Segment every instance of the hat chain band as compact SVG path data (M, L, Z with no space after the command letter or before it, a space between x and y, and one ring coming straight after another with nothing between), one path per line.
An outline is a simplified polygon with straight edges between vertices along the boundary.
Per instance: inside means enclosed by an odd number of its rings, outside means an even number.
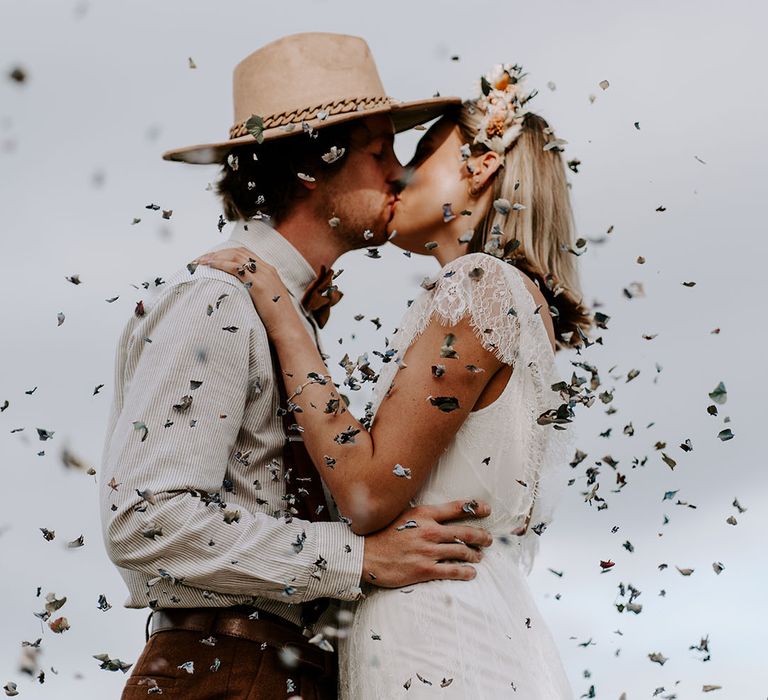
M295 124L317 118L319 113L325 112L327 116L342 114L370 109L382 106L388 106L396 102L391 97L373 97L339 100L312 108L281 113L263 117L264 129ZM229 131L230 140L247 135L249 131L246 127L247 119L231 127Z

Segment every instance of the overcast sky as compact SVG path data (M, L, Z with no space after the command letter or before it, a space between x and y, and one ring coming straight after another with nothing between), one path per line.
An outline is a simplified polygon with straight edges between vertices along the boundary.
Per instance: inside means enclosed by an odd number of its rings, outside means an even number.
M558 359L567 378L578 358L599 367L604 389L615 391L612 416L600 402L578 417L579 447L590 456L572 472L576 483L564 493L557 521L547 530L531 585L557 640L577 697L594 687L596 698L643 697L700 698L704 684L723 686L707 698L765 698L768 692L762 625L767 618L762 534L768 525L765 462L760 446L765 331L761 282L767 249L763 208L767 184L761 157L765 152L765 8L755 2L515 2L495 0L368 3L320 0L289 3L0 0L0 209L2 213L0 391L0 473L4 505L0 514L0 682L16 681L24 698L117 698L125 676L100 670L92 655L104 652L133 663L143 644L144 612L124 610L125 588L102 548L97 509L99 462L112 386L115 341L143 291L132 286L170 273L228 234L217 232L218 203L205 186L216 178L216 168L165 163L159 154L169 148L224 138L231 123L231 70L243 56L281 35L302 31L337 31L367 38L389 94L405 100L441 93L472 97L478 76L497 62L522 63L540 93L531 104L567 142L565 156L582 160L579 173L569 173L579 234L591 242L580 260L586 298L611 317L601 345ZM436 272L435 262L387 249L378 261L354 252L341 260L343 298L323 334L338 378L338 358L382 347L424 276ZM68 598L62 610L72 628L57 636L36 618L49 591ZM22 640L41 638L44 685L18 671ZM584 503L585 468L598 462L604 511ZM619 583L640 588L643 613L617 612ZM729 396L716 417L708 415L709 394L722 380ZM96 477L61 464L64 448L97 471ZM399 137L397 151L407 161L418 133ZM629 483L619 494L608 454ZM709 634L711 661L691 648ZM145 206L152 202L174 211L170 221ZM643 296L626 297L632 283L642 284ZM354 400L358 410L369 396L368 384ZM48 442L38 440L37 427L56 433ZM113 607L102 613L96 603L102 593ZM616 561L612 571L601 575L599 561ZM647 658L652 652L669 658L663 667ZM18 66L27 78L19 83L8 76ZM39 527L56 531L54 541L45 541ZM728 427L736 437L722 442L717 434ZM661 451L676 461L674 470L662 461ZM77 287L64 279L75 273L83 280ZM82 534L84 547L65 547ZM690 438L693 452L679 449Z

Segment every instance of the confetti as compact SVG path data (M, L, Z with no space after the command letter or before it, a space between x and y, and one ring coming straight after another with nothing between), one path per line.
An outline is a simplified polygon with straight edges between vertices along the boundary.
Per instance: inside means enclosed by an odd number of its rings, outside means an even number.
M93 655L93 658L100 661L100 669L106 670L114 672L119 671L126 673L134 664L124 662L118 658L111 659L107 653L99 654Z
M493 203L493 207L499 214L503 215L507 215L511 210L512 206L509 200L502 198L498 198Z
M26 82L28 75L26 71L23 67L19 66L15 66L7 74L10 79L14 82L18 83L22 83Z
M330 164L335 162L342 158L346 152L344 148L340 148L336 146L331 146L330 151L322 155L322 160L327 163Z
M460 408L459 402L456 397L444 396L435 397L429 396L427 397L431 404L443 412L448 413Z
M392 471L395 476L408 479L411 479L411 469L406 468L399 464L396 464Z
M66 617L59 617L48 623L49 628L56 634L61 634L70 629L70 626L68 622Z
M264 140L264 123L262 117L257 115L251 115L245 125L246 129L251 136L253 136L257 143L261 144Z
M408 520L404 523L396 527L396 531L400 531L408 529L412 529L418 527L418 523L414 520Z
M459 356L455 349L453 347L456 339L455 335L451 334L447 334L444 338L443 343L440 350L440 358L446 358L457 359Z
M727 400L727 393L726 388L722 380L713 391L708 394L709 398L713 401L719 405L724 405Z

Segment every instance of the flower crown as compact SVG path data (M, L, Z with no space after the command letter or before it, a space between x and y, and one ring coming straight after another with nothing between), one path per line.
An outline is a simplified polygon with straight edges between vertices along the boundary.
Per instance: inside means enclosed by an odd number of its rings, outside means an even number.
M485 145L502 156L520 133L524 116L528 111L524 106L539 92L535 90L528 93L524 92L522 82L526 74L520 65L497 64L490 73L483 75L480 80L481 96L474 100L474 105L485 113L474 141Z

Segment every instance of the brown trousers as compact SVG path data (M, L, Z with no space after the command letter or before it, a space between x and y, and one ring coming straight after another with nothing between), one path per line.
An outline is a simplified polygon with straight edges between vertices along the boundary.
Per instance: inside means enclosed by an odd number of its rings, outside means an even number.
M304 661L288 668L281 659L285 656L278 647L244 639L217 634L214 646L201 642L206 637L199 632L173 629L156 632L149 639L134 667L121 696L121 700L144 700L162 692L162 698L177 698L185 700L284 700L296 696L304 700L337 700L335 663L324 669Z

